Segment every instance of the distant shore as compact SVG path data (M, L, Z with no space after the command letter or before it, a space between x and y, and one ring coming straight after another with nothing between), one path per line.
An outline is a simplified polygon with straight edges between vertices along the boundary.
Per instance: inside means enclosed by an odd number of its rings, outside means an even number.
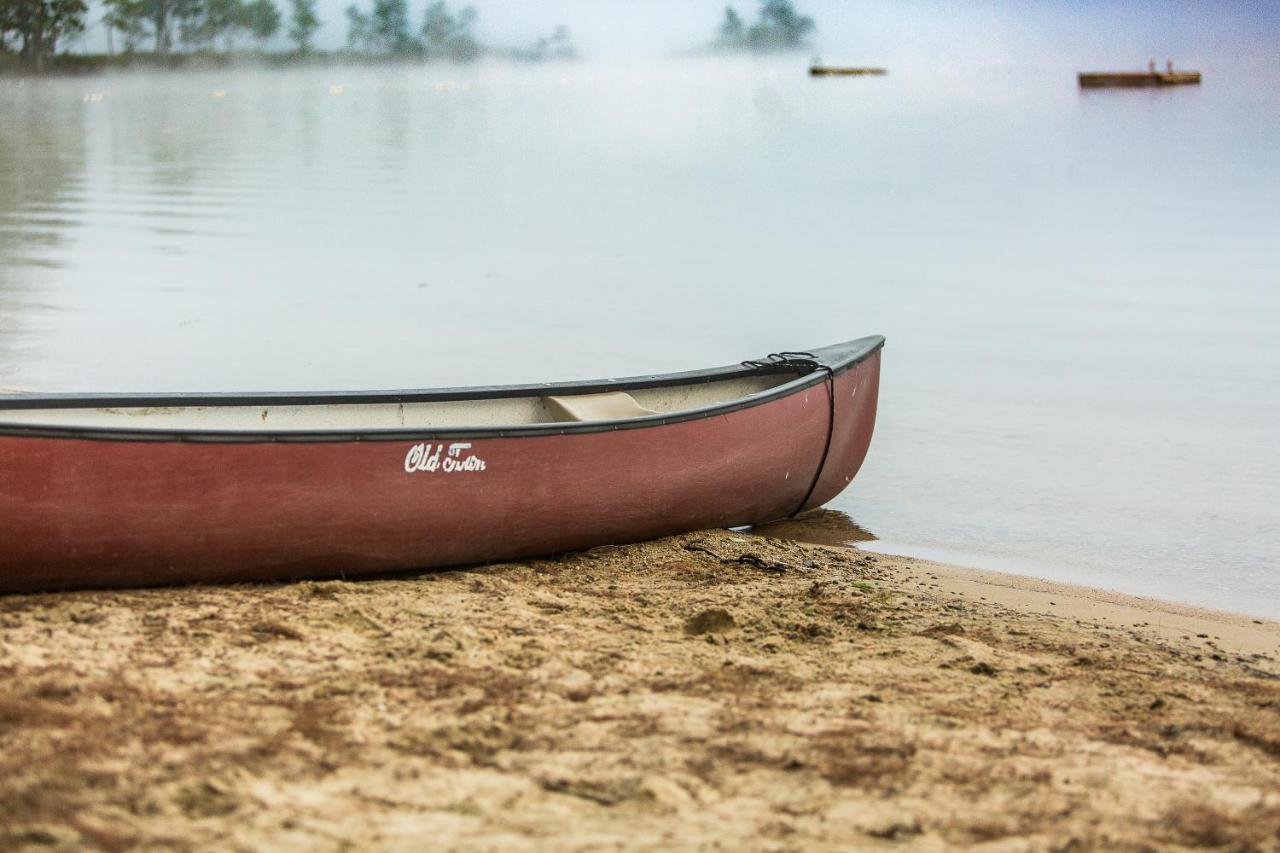
M302 55L290 52L256 51L243 51L231 53L191 52L159 54L149 53L84 54L66 53L50 58L42 71L37 71L18 62L15 56L0 53L0 76L42 77L87 75L113 71L155 71L166 72L253 67L279 69L339 66L394 67L447 67L462 68L475 64L409 56L379 55L345 51L317 51ZM493 49L483 59L530 65L554 62L573 62L573 59L533 59L521 56L519 51Z
M1208 845L1236 849L1266 848L1280 839L1280 624L781 538L766 528L762 534L715 530L548 559L368 580L0 597L0 843L78 846L396 847L430 836L440 846L580 849L653 846L844 849L901 839L928 848L996 842L1039 849Z

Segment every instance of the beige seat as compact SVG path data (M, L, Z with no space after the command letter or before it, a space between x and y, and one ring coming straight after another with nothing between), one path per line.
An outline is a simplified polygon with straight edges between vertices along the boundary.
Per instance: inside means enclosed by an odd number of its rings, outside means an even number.
M567 396L547 396L545 400L556 422L618 420L659 414L642 406L629 394L622 392L601 393Z

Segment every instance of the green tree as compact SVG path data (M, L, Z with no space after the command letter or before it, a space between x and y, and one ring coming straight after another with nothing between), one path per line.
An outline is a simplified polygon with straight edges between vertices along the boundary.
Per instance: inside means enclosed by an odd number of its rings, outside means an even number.
M188 28L201 12L199 0L139 0L138 7L139 16L147 21L154 39L154 49L157 54L166 54L173 48L175 27Z
M10 17L9 8L9 2L0 3L0 55L11 50L10 44L11 40L16 40L16 30L13 26L13 22Z
M279 10L271 0L253 0L245 7L247 28L258 43L260 50L264 49L267 42L279 32L282 20Z
M372 36L375 43L382 52L400 55L414 53L418 46L410 32L407 0L374 0L371 18Z
M347 8L348 28L348 42L352 49L359 47L366 53L376 53L402 55L420 52L420 46L410 33L407 0L374 0L372 10L366 14L353 4Z
M725 9L724 18L720 26L717 44L722 47L735 49L743 47L745 41L745 27L740 16L734 8L730 6Z
M20 60L38 70L43 70L48 59L55 54L59 40L83 32L87 6L85 0L0 0L0 42L7 47L10 41L15 42Z
M16 22L11 13L9 0L3 0L0 4L0 54L10 52L13 48L10 43L17 41L17 33Z
M435 0L427 8L421 30L423 50L428 58L444 58L456 61L471 61L478 57L481 49L471 30L477 18L476 10L469 6L462 9L455 17L450 11L445 0Z
M804 47L808 37L815 28L814 19L799 14L790 0L763 0L758 22L748 30L747 39L753 49L762 51L783 50L792 50Z
M316 0L291 0L291 8L289 37L295 44L299 54L309 54L312 48L311 39L320 25L320 21L315 12L315 6Z
M757 21L746 29L741 18L733 7L727 7L714 44L716 48L762 52L796 50L806 46L808 39L815 29L814 18L800 14L790 0L762 0Z
M349 49L369 53L372 49L372 25L368 15L353 4L346 8L345 13L348 23L348 34L347 41Z
M235 38L238 32L248 28L248 8L242 0L203 0L203 5L192 15L183 19L181 23L182 42L193 47L217 47L218 40L222 39L224 50L233 51Z
M517 51L516 57L533 61L558 60L569 60L577 58L577 53L568 26L561 25L556 28L550 36L541 38L528 51Z
M124 51L131 54L136 51L138 44L146 33L146 28L140 0L104 0L105 11L101 20L106 28L108 43L108 53L115 54L114 35L118 32L122 38Z
M553 32L548 40L547 49L547 57L551 59L568 60L577 58L577 52L569 28L564 25L560 25Z

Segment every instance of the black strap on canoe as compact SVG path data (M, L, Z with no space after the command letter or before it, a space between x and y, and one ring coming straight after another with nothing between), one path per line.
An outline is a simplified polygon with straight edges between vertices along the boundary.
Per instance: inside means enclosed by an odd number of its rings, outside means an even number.
M816 489L828 457L834 430L834 409L835 405L834 384L834 373L830 366L823 363L812 353L800 351L784 351L777 353L771 353L763 359L742 361L742 366L750 368L764 370L792 369L810 372L820 370L826 373L825 383L828 394L828 428L821 458L809 487L801 501L790 517L798 515L805 507Z
M741 361L742 366L753 369L762 370L779 371L792 369L798 371L811 372L825 367L812 353L801 351L785 351L776 353L772 353L762 359Z

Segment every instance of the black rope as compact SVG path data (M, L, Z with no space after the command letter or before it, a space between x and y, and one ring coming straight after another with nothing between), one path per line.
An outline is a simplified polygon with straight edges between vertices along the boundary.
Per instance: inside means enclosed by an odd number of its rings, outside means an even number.
M785 351L777 353L771 353L763 359L742 361L742 366L750 368L764 370L790 369L808 372L820 370L826 373L825 383L828 394L828 424L826 437L820 461L807 491L796 509L789 516L794 517L803 510L815 491L826 464L834 431L834 411L835 405L834 382L834 373L831 367L819 361L814 354L801 351Z
M825 368L812 353L800 351L785 351L777 353L772 353L762 359L741 361L744 367L763 370L781 370L790 369L810 371Z

